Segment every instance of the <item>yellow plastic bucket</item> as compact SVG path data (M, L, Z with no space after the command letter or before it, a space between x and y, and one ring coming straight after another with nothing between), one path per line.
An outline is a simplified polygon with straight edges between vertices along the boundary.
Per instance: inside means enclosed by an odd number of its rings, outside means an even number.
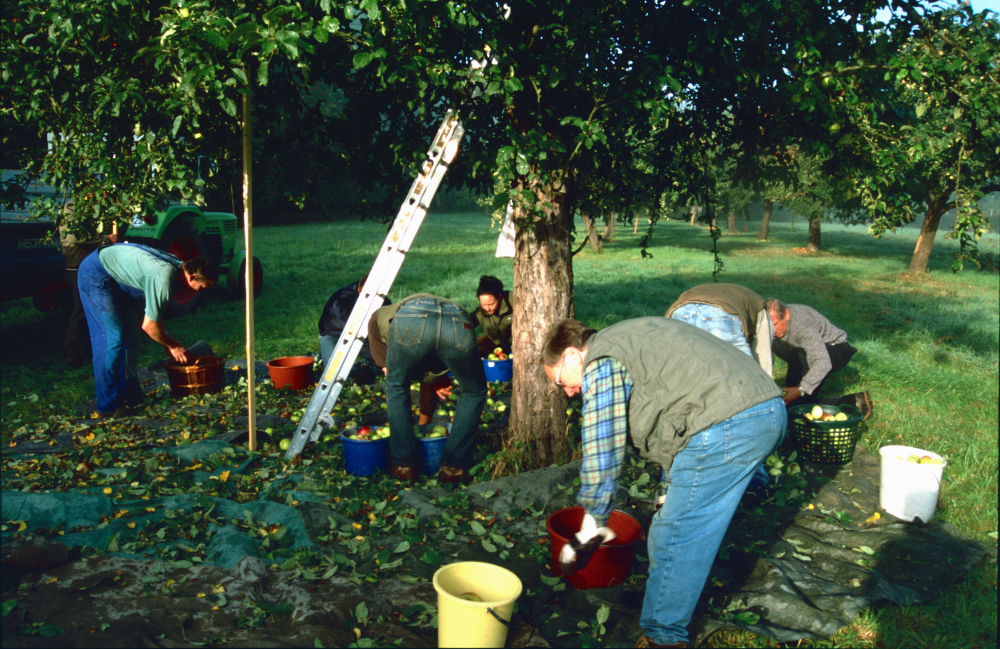
M501 648L505 645L514 604L522 591L522 583L514 573L504 568L484 562L459 562L440 567L433 576L433 585L438 594L438 647L468 647ZM473 596L481 601L472 601Z

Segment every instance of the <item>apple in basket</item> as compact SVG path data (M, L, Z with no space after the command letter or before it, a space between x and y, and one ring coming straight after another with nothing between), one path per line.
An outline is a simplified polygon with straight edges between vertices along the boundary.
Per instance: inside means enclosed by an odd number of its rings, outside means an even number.
M370 440L373 432L370 426L363 426L358 429L357 434L358 439L363 440Z
M448 435L448 430L446 426L439 424L433 427L431 433L427 436L430 438L437 438L444 437Z

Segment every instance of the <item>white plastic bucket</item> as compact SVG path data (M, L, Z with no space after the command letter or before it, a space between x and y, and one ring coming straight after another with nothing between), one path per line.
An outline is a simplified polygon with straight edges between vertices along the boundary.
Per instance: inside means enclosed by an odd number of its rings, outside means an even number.
M929 522L935 514L944 468L947 464L942 457L932 452L910 446L892 445L879 448L881 462L880 485L880 505L885 511L905 521L912 521L918 517L924 522ZM911 454L922 458L926 456L942 461L942 464L919 464L905 461Z
M438 594L438 647L482 647L501 648L505 646L506 640L515 602L521 594L522 586L520 579L511 571L496 565L482 562L459 562L440 567L433 576L433 584ZM480 601L470 601L463 597L473 595Z

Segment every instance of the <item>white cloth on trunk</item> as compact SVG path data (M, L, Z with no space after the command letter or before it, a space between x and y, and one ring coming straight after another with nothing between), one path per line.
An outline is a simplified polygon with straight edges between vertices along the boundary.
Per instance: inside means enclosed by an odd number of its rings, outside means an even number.
M512 202L507 203L504 220L498 240L495 257L500 258L514 258L516 253L515 238L515 228L513 220L513 209Z

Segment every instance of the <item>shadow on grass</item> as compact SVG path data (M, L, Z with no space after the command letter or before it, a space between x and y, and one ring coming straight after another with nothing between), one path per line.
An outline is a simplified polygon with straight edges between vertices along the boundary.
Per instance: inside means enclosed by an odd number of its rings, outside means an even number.
M745 285L766 297L776 297L787 303L803 303L821 312L837 326L847 331L850 340L875 339L895 353L907 353L918 343L913 334L923 334L941 348L938 355L941 362L945 359L944 351L949 349L962 350L987 360L996 358L1000 344L989 323L971 316L968 301L962 296L915 292L887 294L861 288L838 268L826 268L818 266L792 275L765 271L744 274L738 278L721 278ZM664 314L669 306L684 290L705 282L704 275L694 272L678 273L666 268L669 273L660 278L644 278L637 280L610 279L605 282L596 282L591 279L576 282L577 316L592 325L601 327L621 319Z

